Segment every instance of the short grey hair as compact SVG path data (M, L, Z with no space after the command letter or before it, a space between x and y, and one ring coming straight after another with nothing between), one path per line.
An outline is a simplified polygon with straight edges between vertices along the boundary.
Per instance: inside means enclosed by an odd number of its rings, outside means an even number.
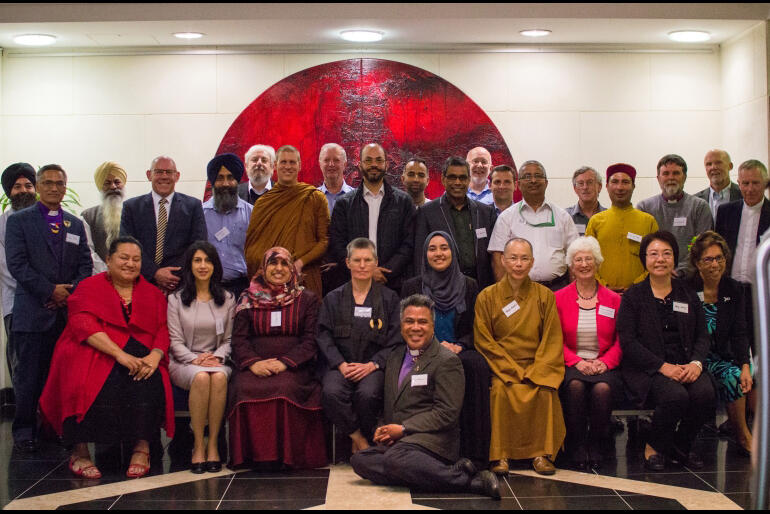
M253 154L259 151L263 151L267 153L270 158L271 164L275 164L276 153L274 148L268 145L261 144L257 144L249 148L244 157L244 161L248 161Z
M414 294L402 300L399 305L400 315L400 320L403 321L405 309L409 307L425 307L429 309L431 313L432 320L435 324L435 302L428 296L421 294Z
M590 171L593 172L598 183L601 185L603 181L602 175L595 169L589 166L582 166L576 170L573 174L572 179L572 184L574 188L576 185L576 180L578 176Z
M46 171L52 171L59 172L64 176L65 185L68 179L67 174L63 167L57 164L49 164L41 167L37 170L36 175L36 181L41 181L43 176Z
M583 251L590 251L594 258L597 268L602 264L604 260L598 240L592 236L580 236L574 240L568 247L566 253L566 263L571 268L573 264L573 260L576 253Z
M547 180L547 175L546 171L544 167L539 161L535 160L527 160L518 167L519 173L521 175L523 169L528 166L536 166L543 174L546 178Z
M766 167L761 161L754 159L749 159L740 164L738 171L739 174L741 170L757 169L759 170L764 181L767 182L768 180L768 172Z
M361 249L370 249L376 261L378 259L376 247L375 243L367 238L363 237L358 237L349 242L346 248L346 253L348 259L352 258L352 254L354 250Z
M347 161L347 155L345 149L340 145L336 143L325 143L321 148L319 152L319 161L321 155L326 151L330 149L336 149L342 152L343 160Z

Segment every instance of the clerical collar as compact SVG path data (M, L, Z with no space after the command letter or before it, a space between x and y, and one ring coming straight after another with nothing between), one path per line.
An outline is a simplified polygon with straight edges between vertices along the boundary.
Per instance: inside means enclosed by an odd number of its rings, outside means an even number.
M419 349L415 350L411 349L408 349L409 354L413 357L418 357L422 355L425 351L425 349Z
M684 195L684 191L681 191L678 195L671 197L667 198L664 193L663 196L662 194L664 200L669 203L676 203L680 201L683 197Z

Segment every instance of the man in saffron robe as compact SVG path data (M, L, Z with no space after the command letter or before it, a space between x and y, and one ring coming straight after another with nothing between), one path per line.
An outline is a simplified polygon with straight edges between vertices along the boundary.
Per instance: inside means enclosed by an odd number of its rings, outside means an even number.
M487 359L492 373L490 396L491 430L490 460L494 462L492 471L499 474L508 474L508 459L533 459L534 470L541 474L553 474L555 470L552 461L562 445L566 431L558 391L565 372L561 328L553 293L546 287L531 280L528 276L534 262L531 245L526 239L512 238L504 247L501 261L506 273L499 282L485 289L478 295L475 308L474 332L476 349Z
M253 277L260 265L262 258L268 249L277 246L285 248L291 252L296 270L303 278L303 284L320 298L322 294L320 266L328 245L328 230L330 218L327 200L323 193L310 184L298 182L298 176L301 166L299 150L289 145L284 145L276 151L276 167L277 183L254 204L246 236L245 254L249 277Z

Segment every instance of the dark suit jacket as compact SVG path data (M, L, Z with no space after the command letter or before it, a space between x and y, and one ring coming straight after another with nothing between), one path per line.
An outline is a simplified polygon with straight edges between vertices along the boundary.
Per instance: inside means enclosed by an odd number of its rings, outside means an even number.
M731 202L737 200L742 199L742 195L740 189L737 184L731 182L729 187L730 195ZM710 204L710 186L693 195L702 199Z
M248 179L244 182L239 183L237 190L238 196L245 201L253 205L254 204L249 197L249 181Z
M665 350L663 338L663 330L659 317L655 298L652 292L649 277L642 282L631 286L623 296L618 310L616 326L623 355L621 366L622 373L629 399L638 407L642 407L646 401L652 377L664 363ZM700 301L695 291L682 280L672 279L672 299L677 302L687 303L688 313L675 312L682 348L689 361L697 360L703 363L708 355L710 342L705 323L705 315Z
M493 205L488 205L469 199L468 207L470 211L471 225L474 236L476 263L476 279L482 289L494 283L494 277L491 262L491 256L487 251L488 245L497 216ZM418 209L415 221L414 266L415 273L419 273L422 268L423 248L426 237L433 231L443 231L449 233L456 240L455 229L451 214L451 204L444 193L441 197L426 203ZM484 228L487 236L482 238L477 237L476 229Z
M398 441L419 445L453 462L459 458L459 444L460 440L459 419L464 397L465 380L461 361L455 354L440 345L435 337L426 350L399 387L398 378L407 348L405 344L396 347L391 353L386 363L384 390L384 424L402 424L406 430L406 435ZM412 386L412 377L417 375L427 375L427 386Z
M466 289L465 300L466 308L465 312L455 317L454 327L456 340L448 342L461 345L466 350L475 350L473 336L473 332L475 309L475 304L479 289L477 282L473 278L465 277L466 283ZM403 299L414 294L423 294L422 289L422 282L421 275L408 280L403 284L401 292L401 298Z
M737 240L741 222L743 204L743 200L736 201L720 205L718 209L716 220L715 229L726 241L731 253L734 257L737 244ZM770 226L770 202L765 197L762 204L756 237L756 244L759 244L760 237ZM726 270L728 274L732 270Z
M21 332L44 332L52 326L57 316L57 310L51 310L45 307L45 303L49 300L56 284L73 284L73 292L80 281L91 275L93 265L84 226L80 219L64 210L63 214L62 255L61 263L55 254L47 235L50 229L37 204L15 213L8 218L6 236L6 253L8 269L17 283L14 300L13 319L13 330ZM67 241L67 236L79 238L77 243Z
M377 234L377 250L379 266L389 269L392 273L386 274L387 286L399 292L407 269L413 258L414 227L413 222L415 210L411 197L402 191L391 186L385 181L384 186L385 190L378 217ZM356 237L369 237L369 207L363 196L363 181L356 190L348 192L336 201L331 217L329 229L329 247L328 254L345 273L346 281L351 279L345 263L347 244Z
M163 258L159 266L154 263L157 232L157 225L152 197L151 193L129 199L123 203L120 234L132 236L139 240L142 246L142 263L141 272L145 279L154 284L154 276L158 268L170 266L182 266L185 251L196 240L207 240L207 230L201 202L197 199L175 191L170 208L165 236Z

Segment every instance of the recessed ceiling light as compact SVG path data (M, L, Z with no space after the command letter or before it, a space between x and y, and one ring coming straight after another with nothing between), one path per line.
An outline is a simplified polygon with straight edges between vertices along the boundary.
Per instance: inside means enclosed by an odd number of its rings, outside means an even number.
M551 34L551 31L546 29L530 29L526 30L519 31L521 35L529 37L543 37Z
M197 39L203 37L204 33L192 32L179 32L172 34L176 37L182 39Z
M43 34L25 34L14 37L14 42L21 45L32 46L43 46L52 44L57 40L56 36Z
M685 30L681 31L674 31L669 33L668 36L671 40L679 42L699 42L708 41L711 37L709 33L704 31L698 31Z
M340 33L340 37L348 41L357 42L376 42L382 40L384 35L382 32L369 30L345 30Z

